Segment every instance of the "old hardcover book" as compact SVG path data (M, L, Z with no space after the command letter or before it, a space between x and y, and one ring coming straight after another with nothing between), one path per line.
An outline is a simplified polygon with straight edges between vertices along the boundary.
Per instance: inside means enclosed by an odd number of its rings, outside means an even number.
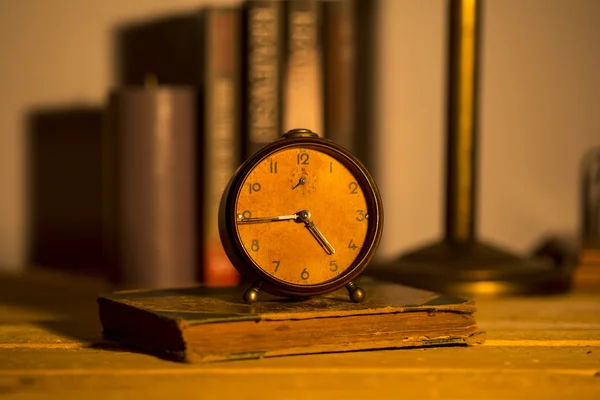
M245 156L248 157L281 135L282 99L283 24L283 3L278 0L254 0L246 2L244 10L245 55L243 59L245 101L243 108L244 119Z
M200 287L166 290L118 292L98 298L99 312L105 336L141 350L178 361L197 362L243 359L300 354L463 344L467 346L484 342L484 334L479 331L473 314L476 310L475 304L471 301L390 283L369 281L360 283L367 293L367 298L361 305L351 302L345 289L304 301L294 301L270 296L262 292L258 303L251 305L244 304L240 299L244 288L204 288Z

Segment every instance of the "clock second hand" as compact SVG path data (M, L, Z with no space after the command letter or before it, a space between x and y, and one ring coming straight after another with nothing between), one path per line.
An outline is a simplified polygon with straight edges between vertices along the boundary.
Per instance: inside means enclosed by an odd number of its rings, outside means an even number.
M300 220L305 223L306 227L313 236L329 256L335 254L335 250L331 244L327 240L314 223L315 222L310 221L310 214L307 210L303 210L297 214Z

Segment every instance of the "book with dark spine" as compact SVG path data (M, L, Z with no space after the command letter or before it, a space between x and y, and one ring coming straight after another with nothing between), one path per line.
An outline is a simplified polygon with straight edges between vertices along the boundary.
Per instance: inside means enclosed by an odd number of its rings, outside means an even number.
M380 135L374 121L374 117L378 99L375 81L378 59L376 41L377 1L352 0L354 13L353 23L356 28L354 32L354 45L355 55L354 59L356 76L355 80L354 95L355 109L353 125L355 130L355 155L370 169L375 168L374 161L375 156L373 153L375 141L379 140Z
M240 278L223 249L218 230L218 209L222 194L229 180L241 162L240 129L240 76L241 48L240 44L241 12L235 8L208 8L204 14L204 29L203 128L203 140L201 152L202 172L202 197L203 205L200 219L202 223L202 281L208 286L225 286L238 284Z
M115 75L120 86L139 86L145 84L149 76L153 77L162 85L192 85L197 87L201 84L202 72L202 60L201 53L202 39L199 12L190 12L163 16L155 18L127 23L117 27L114 38L115 42L114 46L116 55Z
M108 193L103 182L102 158L105 153L102 148L103 109L84 105L72 105L63 107L46 107L33 110L26 115L27 128L28 183L28 265L54 268L81 274L100 275L108 266L108 247L105 238L104 197Z
M485 340L485 335L478 328L473 314L476 310L474 302L391 283L362 281L361 285L368 295L363 303L351 303L345 289L304 301L288 301L262 293L259 302L248 306L241 299L243 288L204 288L200 287L157 291L131 291L115 293L98 298L100 318L105 336L141 350L174 360L189 362L200 362L247 359L287 355L412 347L479 344Z
M324 66L324 135L354 153L356 149L355 102L356 104L355 89L356 70L355 65L355 51L354 47L355 37L354 11L353 2L349 0L331 0L323 2L323 44Z
M282 2L277 0L253 0L245 3L244 16L245 52L244 67L245 103L243 109L244 117L245 157L248 157L268 143L278 138L282 132L281 126L282 108L282 68L283 46L283 11Z
M114 193L116 197L112 216L107 215L116 230L115 255L118 259L118 268L110 278L122 288L159 288L194 284L196 280L196 251L197 241L195 225L196 203L195 185L196 175L194 150L197 137L197 94L195 88L186 86L123 87L111 93L108 106L107 150L114 151L113 159L107 167L116 168Z
M323 107L322 52L320 36L321 18L321 2L314 0L289 0L285 2L286 8L286 48L284 68L283 131L299 128L309 129L323 137Z

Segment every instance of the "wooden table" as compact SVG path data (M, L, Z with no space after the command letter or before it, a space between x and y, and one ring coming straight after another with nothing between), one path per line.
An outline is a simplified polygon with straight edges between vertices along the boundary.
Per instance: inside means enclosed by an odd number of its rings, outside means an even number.
M107 290L107 286L84 279L37 272L21 276L0 274L0 395L1 399L44 398L102 399L156 397L296 399L330 398L335 399L546 399L600 399L600 294L574 294L550 297L479 299L478 322L488 333L486 344L472 348L456 347L378 351L302 356L196 365L180 364L137 353L101 338L95 300L97 293Z

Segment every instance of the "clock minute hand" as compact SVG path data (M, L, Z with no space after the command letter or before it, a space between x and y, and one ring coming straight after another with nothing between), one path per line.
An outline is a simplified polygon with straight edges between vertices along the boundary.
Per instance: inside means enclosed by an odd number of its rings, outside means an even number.
M238 225L239 224L264 223L291 220L295 220L299 218L298 214L294 214L290 215L287 215L267 217L259 217L253 218L249 217L247 218L243 218L238 221Z
M317 240L319 243L323 248L327 254L332 255L335 253L335 250L319 230L314 224L312 221L307 223L306 222L306 227Z
M332 255L335 253L335 249L333 247L312 221L310 221L310 214L307 210L303 210L298 213L299 219L305 223L306 227L313 236L325 251L328 255Z

